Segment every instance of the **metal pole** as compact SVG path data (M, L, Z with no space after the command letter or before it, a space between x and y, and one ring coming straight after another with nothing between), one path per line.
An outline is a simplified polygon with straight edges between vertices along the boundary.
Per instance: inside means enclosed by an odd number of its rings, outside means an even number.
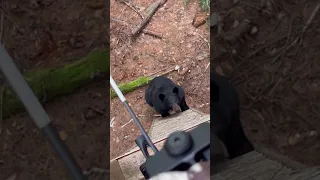
M138 126L149 145L156 154L158 151L159 150L155 147L150 138L147 134L145 130L140 122L137 118L133 111L127 102L127 101L122 93L118 87L116 83L113 79L111 75L110 76L110 83L116 93L120 99L122 101L129 112L131 116L134 120Z
M52 125L48 115L29 86L25 80L2 44L0 44L0 67L4 75L8 81L14 91L20 99L27 111L34 121L38 128L42 130L45 135L47 136L49 141L55 150L63 161L65 165L68 169L71 175L74 180L86 180L88 177L84 176L80 167L72 155L70 151L63 141L62 141L56 128Z

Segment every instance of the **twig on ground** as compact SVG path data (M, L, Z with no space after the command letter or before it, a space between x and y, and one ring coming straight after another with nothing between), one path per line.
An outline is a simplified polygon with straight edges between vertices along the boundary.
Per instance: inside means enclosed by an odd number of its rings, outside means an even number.
M132 35L133 37L137 36L148 23L158 8L166 3L167 0L159 0L155 3L154 3L152 8L150 8L150 10L147 15L137 27L132 31Z
M123 128L129 124L134 120L132 119L131 118L128 122L121 126L121 128Z
M207 45L210 50L210 42L206 39L199 33L197 33L207 44Z
M103 115L105 113L101 110L96 108L91 106L92 107L88 107L91 109L101 115Z
M303 64L297 68L293 70L290 74L283 78L281 78L276 82L278 83L275 83L271 89L268 94L268 96L272 95L272 94L274 91L276 87L277 86L281 83L283 83L289 79L291 77L292 77L293 74L302 69L308 64L306 63Z
M178 71L174 68L172 69L170 69L164 72L157 75L155 73L153 76L149 76L151 77L155 78L153 77L163 76L168 74L174 71Z
M283 78L280 78L274 85L269 92L268 95L269 96L273 93L277 85L278 86L283 80Z
M145 29L141 31L144 32L142 33L149 35L162 39L163 35L162 37L162 34L151 30Z
M290 36L292 31L292 24L293 18L291 18L288 32L286 43L286 45L288 45Z
M128 23L122 20L112 17L110 17L110 20L124 25L129 26L130 26Z
M315 116L320 117L320 114L314 105L315 104L311 104L311 107L313 108L311 108L313 112L315 115Z
M319 11L320 7L320 2L315 8L309 18L307 22L304 26L302 30L301 36L296 37L290 45L289 45L273 59L272 63L273 63L279 58L286 52L294 46L299 42L300 45L302 42L302 38L307 29L310 25L314 18L317 12Z
M6 180L15 180L17 176L17 173L13 173L13 174L9 176Z
M250 59L251 58L264 49L273 44L278 42L279 41L280 41L286 37L288 36L284 35L282 36L280 36L280 37L273 40L261 47L256 50L248 55L246 58L246 59Z
M237 68L244 63L248 61L253 57L264 49L273 44L278 42L279 41L280 41L286 37L288 36L282 35L284 36L280 36L280 37L273 40L268 43L257 49L253 52L251 53L246 57L238 64L236 65L236 69Z
M205 73L206 71L210 66L210 62L209 62L205 69Z
M165 70L171 69L169 70L172 71L176 70L175 67L168 67L170 68L166 67L167 68L164 68L153 73L147 76L151 77Z
M234 72L238 74L239 73L238 68L236 64L233 55L234 57L234 55L231 49L233 47L229 46L229 45L225 39L224 40L225 45L227 48L227 52L228 50L231 61L233 64L235 68L234 67Z
M289 111L295 114L301 118L309 127L317 127L313 124L315 123L311 123L308 118L307 118L299 113L298 111L294 110L287 106L279 102L279 100L274 101L271 103L273 103L278 106L279 106L285 110Z
M302 34L304 34L307 29L310 25L314 18L317 12L319 11L320 7L320 2L315 8L311 15L310 16L307 22L303 28L302 30Z
M241 62L237 64L236 64L235 68L236 68L240 67L243 63L247 62L253 57L264 49L278 42L279 41L280 41L286 37L288 36L285 35L283 35L267 43L254 51L247 56L248 57L243 58ZM239 74L238 73L237 77L240 77L247 73L246 71L245 73ZM248 76L256 72L252 71L251 71L249 75L247 74ZM244 82L239 81L241 82L234 83L237 84L243 83ZM237 72L234 71L231 76L235 76L233 74Z
M114 128L114 123L115 125L114 120L115 122L115 117L113 117L110 121L110 128Z
M142 33L156 37L161 39L163 37L161 33L156 32L152 30L146 29L142 30L142 32L144 32ZM115 22L120 23L124 25L129 27L130 28L134 27L133 26L126 22L122 20L114 18L111 17L111 20Z
M252 109L252 110L263 122L267 121L265 119L260 112L259 113L256 109Z
M296 37L298 38L294 38L296 39L281 52L273 59L271 63L273 64L273 63L278 59L285 53L298 43L300 39L300 37Z
M143 19L144 18L142 14L138 11L136 7L132 2L124 0L119 0L120 2L126 5L134 11Z
M272 180L277 176L275 175L279 174L279 172L286 166L282 165L273 175L270 179L271 180Z
M5 15L6 19L10 21L15 27L19 33L23 33L24 32L21 27L17 24L15 19L17 18L11 18L4 9L2 6L0 9L4 17Z
M133 121L133 118L131 119L126 123L119 128L123 128L129 124ZM137 115L137 117L144 117L146 115Z

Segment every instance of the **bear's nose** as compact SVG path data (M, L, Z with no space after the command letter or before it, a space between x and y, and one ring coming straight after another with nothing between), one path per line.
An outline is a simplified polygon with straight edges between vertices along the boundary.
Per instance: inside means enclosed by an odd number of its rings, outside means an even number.
M172 111L177 112L181 112L181 109L179 105L178 104L174 104L172 107Z

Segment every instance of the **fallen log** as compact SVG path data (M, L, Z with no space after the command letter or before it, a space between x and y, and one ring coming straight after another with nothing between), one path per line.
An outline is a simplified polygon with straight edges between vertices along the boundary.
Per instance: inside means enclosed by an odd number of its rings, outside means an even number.
M133 81L125 83L120 83L118 86L122 93L125 94L133 91L140 87L147 85L150 81L156 77L166 75L174 71L175 71L179 70L174 67L172 67L170 68L163 69L153 74L152 75L139 77ZM110 98L112 99L116 97L117 97L117 95L112 88L111 90L110 88ZM163 71L165 72L162 72Z
M141 32L151 19L152 17L155 13L159 7L163 6L166 2L168 0L159 0L157 1L150 6L147 10L147 14L146 16L141 22L132 32L132 37L135 37Z
M87 56L73 63L65 65L60 67L44 69L25 73L23 76L41 103L47 102L60 95L68 94L73 92L77 89L84 86L90 82L98 75L105 74L109 74L109 68L110 58L108 49L102 51L92 52ZM10 86L5 86L1 97L2 101L2 118L7 118L11 116L24 110L24 107L20 100L12 90Z
M142 76L144 77L140 77L133 81L126 83L122 83L118 85L119 87L119 88L123 94L125 94L133 91L139 87L141 87L148 84L153 78L151 77ZM117 98L117 95L112 88L110 94L111 99L115 98L116 96Z

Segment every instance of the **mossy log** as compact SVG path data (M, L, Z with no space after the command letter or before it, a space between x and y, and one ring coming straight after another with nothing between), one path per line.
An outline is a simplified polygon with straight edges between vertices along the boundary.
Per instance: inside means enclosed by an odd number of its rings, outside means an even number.
M133 91L139 87L143 86L149 83L153 78L154 77L150 77L142 76L144 77L140 77L133 81L126 83L122 83L118 85L119 87L119 88L123 94L125 94ZM115 97L117 97L117 95L112 88L111 91L110 95L111 99Z
M172 67L170 68L164 69L157 72L152 75L148 76L144 76L140 77L133 81L125 83L121 83L118 85L120 90L124 94L131 92L138 88L148 84L150 81L156 77L161 76L163 76L170 73L174 71L177 71L176 67ZM112 88L111 90L110 88L110 98L112 99L115 97L117 97L117 95ZM165 72L161 73L160 72L164 71L165 69Z
M92 52L82 59L70 64L65 65L60 67L44 69L36 71L28 72L23 75L25 79L35 94L42 103L51 100L59 95L68 94L73 92L77 89L87 84L92 80L95 75L103 73L109 74L109 68L110 58L108 49L100 51ZM3 92L2 97L2 118L6 118L16 113L20 112L24 109L23 105L11 88L6 86Z

